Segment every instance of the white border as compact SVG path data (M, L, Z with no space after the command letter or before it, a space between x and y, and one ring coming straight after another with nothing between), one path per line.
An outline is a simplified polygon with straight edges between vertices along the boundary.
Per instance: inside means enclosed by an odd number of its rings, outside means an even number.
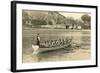
M91 8L87 8L75 7L67 7L67 6L65 7L61 6L63 7L57 6L52 6L36 5L21 4L17 4L17 25L16 23L17 29L17 49L16 47L17 51L16 50L17 54L17 60L16 58L17 62L17 70L27 69L31 69L44 68L59 67L64 67L68 66L66 67L74 66L78 66L91 65L95 65L95 61L96 57L95 59L96 55L95 57L96 53L96 50L95 45L96 47L95 42L95 36L96 38L95 34L96 28L96 24L94 23L96 23L95 19L96 13L95 9ZM87 12L91 13L91 33L92 31L91 36L91 60L74 61L69 61L65 62L67 61L60 62L56 62L40 63L28 63L30 64L23 63L22 65L22 9L37 10L42 10L57 11L63 11L78 12Z

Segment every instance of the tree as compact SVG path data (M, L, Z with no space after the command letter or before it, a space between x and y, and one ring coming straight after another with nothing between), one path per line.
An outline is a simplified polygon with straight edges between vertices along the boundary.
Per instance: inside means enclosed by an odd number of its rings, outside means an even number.
M23 25L28 26L32 26L31 20L32 22L32 18L31 13L30 15L28 11L24 11L23 9L22 14Z
M91 20L91 16L90 16L86 14L87 15L82 15L81 18L84 23L84 28L90 28Z
M88 15L82 15L81 19L85 22L90 22L91 21L91 17Z
M76 25L79 26L81 26L83 24L82 20L78 19L74 20L76 21Z

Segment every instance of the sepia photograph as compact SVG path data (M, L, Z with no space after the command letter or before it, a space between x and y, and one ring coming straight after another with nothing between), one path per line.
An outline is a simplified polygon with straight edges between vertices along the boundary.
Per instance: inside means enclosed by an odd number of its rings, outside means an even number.
M97 67L97 6L81 5L65 4L51 3L31 2L16 1L12 1L11 6L11 68L12 72L34 71L43 70L65 69L76 68L93 67Z
M41 62L58 61L66 61L83 60L87 60L91 58L91 13L73 12L68 12L50 11L26 10L22 10L22 45L23 49L22 47L23 56L22 58L23 63L30 63Z

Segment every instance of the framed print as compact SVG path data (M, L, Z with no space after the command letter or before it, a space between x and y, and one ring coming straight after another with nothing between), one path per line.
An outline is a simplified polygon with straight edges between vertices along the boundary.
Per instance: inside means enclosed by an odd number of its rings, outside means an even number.
M34 2L16 1L12 1L11 4L11 70L12 72L31 71L48 70L61 69L78 68L93 67L97 67L97 19L97 6L81 5L66 4L48 3Z

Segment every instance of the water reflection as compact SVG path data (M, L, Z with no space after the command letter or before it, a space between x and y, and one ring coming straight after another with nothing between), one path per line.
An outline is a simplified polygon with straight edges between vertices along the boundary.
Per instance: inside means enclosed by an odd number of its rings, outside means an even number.
M39 53L37 56L38 58L38 62L45 61L60 61L63 56L69 54L67 53L72 53L73 51L73 49L71 48L66 48L64 49L59 49L55 51L51 51Z

